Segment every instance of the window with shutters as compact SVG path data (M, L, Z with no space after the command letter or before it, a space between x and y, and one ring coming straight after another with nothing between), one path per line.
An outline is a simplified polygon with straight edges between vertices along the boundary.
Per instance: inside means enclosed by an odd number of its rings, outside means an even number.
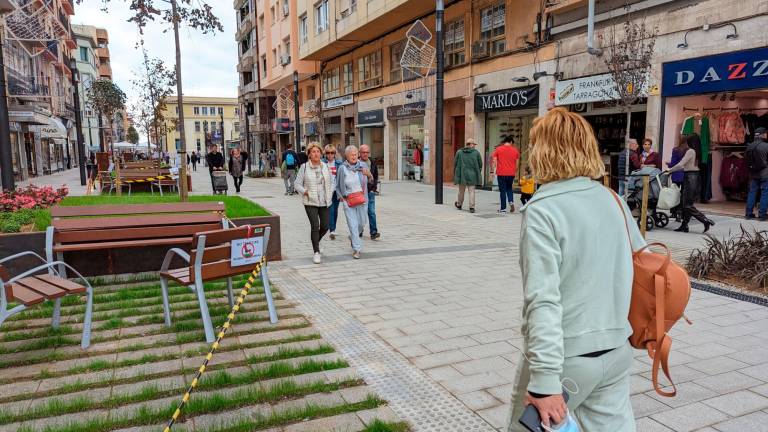
M329 70L323 73L323 98L326 99L332 98L340 96L340 89L339 68L334 68L331 70Z
M493 55L500 54L504 52L506 48L505 32L506 16L506 4L502 2L490 7L480 10L481 23L480 28L480 39L490 45L489 52Z
M411 71L401 67L400 61L406 44L406 40L402 40L390 46L390 83L394 83L403 80L411 80L417 77L417 75Z
M357 60L358 88L360 91L376 87L381 85L382 72L381 67L381 51L376 51Z
M445 41L445 66L448 68L458 66L464 64L465 60L465 44L464 23L463 19L446 24Z
M342 71L341 75L342 79L342 95L346 95L354 93L353 80L353 65L351 62L342 65Z

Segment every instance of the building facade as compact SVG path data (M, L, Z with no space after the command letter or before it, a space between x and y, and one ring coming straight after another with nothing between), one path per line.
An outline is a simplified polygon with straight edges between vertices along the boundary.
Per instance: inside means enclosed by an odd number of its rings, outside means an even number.
M247 127L248 143L255 152L273 150L280 152L290 143L295 144L295 104L299 106L299 138L303 144L309 139L317 139L318 124L314 107L318 99L317 82L319 63L309 60L299 60L299 48L302 38L307 36L302 31L298 20L296 0L237 0L235 4L238 26L236 37L238 45L238 70L240 81L238 100L242 107L241 130L244 148ZM299 81L298 93L294 94L294 73Z
M88 105L87 96L87 91L93 81L101 78L100 69L100 59L97 51L99 44L96 31L96 27L87 25L72 25L73 33L78 46L72 53L79 72L79 90L82 125L82 132L86 149L101 149L101 137L97 113Z
M184 96L183 105L185 122L184 127L186 138L186 148L189 155L193 151L204 154L208 152L211 146L216 145L221 149L229 149L240 145L240 108L236 98L201 97L191 96ZM178 103L176 97L172 95L166 102L163 114L165 120L161 132L161 147L173 155L181 150L180 134L176 126L179 118L178 111Z
M683 127L690 118L709 118L711 142L702 168L707 174L705 199L719 200L743 195L743 188L732 194L719 180L750 136L740 137L738 146L722 147L720 132L714 125L734 110L747 130L762 122L768 110L768 69L761 69L765 55L759 48L768 45L768 33L759 30L768 23L768 5L764 0L678 1L609 0L597 2L594 48L590 54L587 39L587 0L532 1L518 0L470 0L446 1L444 28L445 93L443 143L435 143L434 72L437 63L428 56L435 43L435 3L415 0L298 0L296 15L299 32L299 58L319 62L317 117L320 140L340 146L351 143L369 143L385 179L434 181L436 149L444 152L443 180L452 181L453 156L468 138L474 138L484 159L484 187L494 187L495 178L488 168L492 152L505 136L511 136L521 149L523 166L527 163L528 132L535 117L558 105L583 114L594 127L607 170L616 175L618 154L623 147L626 128L638 141L649 136L667 161ZM623 34L623 23L644 21L656 36L650 77L639 102L632 106L631 125L615 100L615 83L606 63L606 55ZM745 64L744 79L726 79L730 64ZM707 69L710 61L727 72ZM416 20L425 25L407 33ZM692 129L701 132L700 123Z
M57 0L49 2L22 3L16 6L23 8L6 13L2 46L5 62L14 176L18 181L63 170L77 164L77 147L75 141L72 76L69 64L69 50L76 46L70 26L70 16L74 14L74 6L71 0Z

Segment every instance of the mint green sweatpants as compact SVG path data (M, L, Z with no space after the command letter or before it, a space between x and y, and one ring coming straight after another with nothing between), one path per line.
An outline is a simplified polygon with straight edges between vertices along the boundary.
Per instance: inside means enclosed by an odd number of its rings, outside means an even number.
M565 358L562 378L569 395L568 408L583 432L599 432L603 431L620 432L635 432L636 428L630 398L630 379L629 374L633 356L633 350L628 343L597 358L579 357ZM512 400L511 417L507 432L528 432L519 422L523 412L526 393L530 377L528 361L522 356L518 367L516 385L513 391ZM578 393L574 393L575 388L578 387Z

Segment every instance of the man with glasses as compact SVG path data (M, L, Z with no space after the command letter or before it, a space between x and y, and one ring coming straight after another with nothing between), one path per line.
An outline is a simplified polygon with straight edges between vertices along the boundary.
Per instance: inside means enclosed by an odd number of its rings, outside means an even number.
M338 168L343 164L342 160L336 158L336 148L332 145L325 145L323 161L328 164L331 173L334 187L336 184L336 176ZM329 236L331 240L334 240L336 236L335 232L338 215L339 200L336 192L334 188L329 215Z
M361 161L366 163L369 167L372 177L369 177L368 184L368 215L371 239L375 240L380 237L380 233L378 231L375 210L375 194L377 190L378 177L378 170L376 162L370 158L370 149L368 145L362 144L359 151Z

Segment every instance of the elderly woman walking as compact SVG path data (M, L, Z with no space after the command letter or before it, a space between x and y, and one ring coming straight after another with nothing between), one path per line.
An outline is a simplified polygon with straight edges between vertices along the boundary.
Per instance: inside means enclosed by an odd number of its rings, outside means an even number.
M345 148L345 161L339 168L337 172L337 185L336 189L339 200L343 203L344 212L350 234L351 245L353 250L352 258L359 259L362 248L361 238L367 217L367 183L372 176L367 164L359 160L358 149L354 146L350 145Z
M327 232L329 224L329 207L332 201L333 189L333 177L327 164L321 160L322 156L322 149L318 143L312 141L307 148L308 161L300 166L294 185L295 189L301 196L311 227L311 240L314 254L313 259L314 264L320 264L322 260L320 250L320 241Z
M534 405L546 427L558 426L571 431L576 421L582 431L635 431L635 422L630 401L630 370L634 353L627 339L633 333L628 319L633 277L632 251L642 248L645 243L635 223L626 224L625 219L632 220L632 215L625 203L595 180L604 176L604 167L592 129L583 117L557 107L536 120L530 134L530 165L536 181L542 185L522 210L523 216L520 243L520 261L524 292L522 333L524 338L524 347L514 391L509 431L527 431L519 422L526 406ZM562 394L565 387L570 396L567 405Z

